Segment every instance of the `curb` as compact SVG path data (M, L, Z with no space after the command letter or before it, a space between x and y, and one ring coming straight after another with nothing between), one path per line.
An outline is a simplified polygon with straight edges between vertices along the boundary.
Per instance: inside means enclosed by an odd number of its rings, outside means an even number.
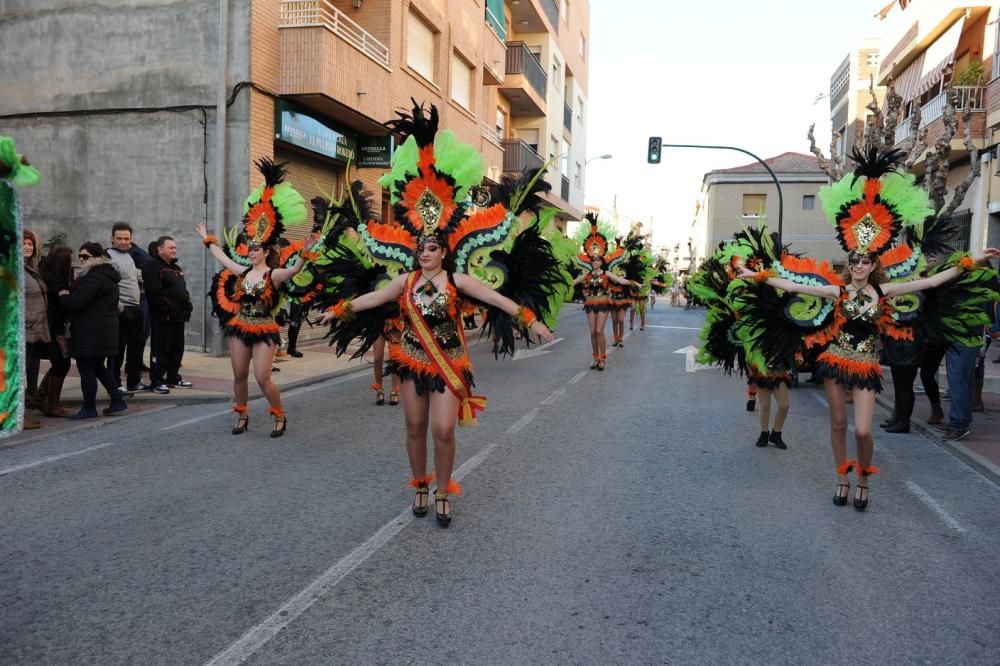
M980 473L995 484L1000 485L1000 466L988 460L982 456L970 450L959 442L946 441L942 439L939 432L925 422L911 417L911 424L914 428L941 448L953 455ZM876 403L891 412L894 408L894 403L886 399L876 396Z

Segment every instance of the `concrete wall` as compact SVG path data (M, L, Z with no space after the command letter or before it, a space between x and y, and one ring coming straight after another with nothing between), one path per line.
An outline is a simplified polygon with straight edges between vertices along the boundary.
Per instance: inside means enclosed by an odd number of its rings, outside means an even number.
M0 133L15 136L20 151L29 156L42 173L42 185L23 192L25 222L45 239L64 232L71 247L91 239L108 245L112 223L125 220L135 227L135 242L143 247L160 235L175 235L195 309L185 337L187 346L200 348L211 342L214 321L206 321L207 276L214 273L192 228L197 223L214 219L217 59L219 3L194 0L111 0L89 5L69 0L7 0L3 5L0 40L4 47L4 65L0 70ZM241 177L227 189L227 210L237 210L246 192L246 90L229 110L227 159L230 171L238 164ZM230 0L229 89L249 77L248 47L249 0Z

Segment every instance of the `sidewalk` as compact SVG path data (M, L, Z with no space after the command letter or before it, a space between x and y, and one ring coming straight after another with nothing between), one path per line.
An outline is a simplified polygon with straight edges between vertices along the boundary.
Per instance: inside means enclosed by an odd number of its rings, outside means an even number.
M983 396L986 412L974 412L969 435L958 442L941 440L941 433L927 423L930 413L930 404L923 392L917 393L911 428L926 435L942 447L977 469L995 482L1000 483L1000 364L992 362L1000 352L995 343L988 352L985 365L986 373ZM891 376L886 367L883 380L883 391L877 398L878 403L891 412L894 407L894 394ZM939 374L939 381L942 391L946 390L947 384L943 362ZM942 401L946 425L950 403L945 397ZM876 433L876 436L889 437L893 435ZM920 390L919 377L916 386Z
M233 400L233 384L231 364L228 356L218 357L205 353L185 351L181 371L182 377L195 385L189 389L171 389L170 394L160 395L150 391L138 392L127 401L129 409L124 415L116 417L100 417L95 420L77 421L68 419L43 417L37 410L28 410L27 414L43 422L41 428L22 432L15 436L0 440L0 449L13 447L72 431L99 427L121 419L170 408L179 405L210 404L231 405ZM302 359L286 356L276 358L272 378L283 392L299 387L321 382L350 372L373 369L371 351L361 359L349 360L349 353L339 359L327 343L321 341L298 348L303 354ZM61 404L69 411L76 412L82 405L82 395L75 363L64 383ZM260 398L261 393L251 372L249 380L249 400ZM108 398L105 390L99 385L97 403L99 411L108 405ZM40 378L48 368L48 361L42 361ZM148 373L143 373L143 380L148 382ZM389 383L387 378L385 385L388 392Z

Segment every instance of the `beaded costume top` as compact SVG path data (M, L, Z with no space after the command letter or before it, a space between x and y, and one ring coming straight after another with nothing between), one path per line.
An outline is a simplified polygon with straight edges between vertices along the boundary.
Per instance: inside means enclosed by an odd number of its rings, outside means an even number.
M592 272L587 275L582 284L585 294L589 297L598 297L609 293L609 281L604 271L601 271L597 276Z
M879 295L878 301L874 303L872 297L863 290L859 290L853 298L845 287L841 287L841 296L837 302L838 315L843 318L835 339L828 349L829 353L853 353L857 355L863 355L867 358L876 358L876 344L880 331L880 324L884 314L882 306L884 299L879 288L875 287Z

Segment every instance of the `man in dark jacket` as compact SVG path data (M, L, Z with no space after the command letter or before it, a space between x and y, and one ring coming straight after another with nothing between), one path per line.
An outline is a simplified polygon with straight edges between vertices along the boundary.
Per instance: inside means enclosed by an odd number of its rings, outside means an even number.
M191 382L183 380L179 374L184 348L184 325L190 318L193 307L186 285L183 272L176 262L177 247L173 237L163 236L156 241L156 256L142 267L143 281L149 306L152 327L151 382L154 392L161 394L169 393L170 388L191 388Z

